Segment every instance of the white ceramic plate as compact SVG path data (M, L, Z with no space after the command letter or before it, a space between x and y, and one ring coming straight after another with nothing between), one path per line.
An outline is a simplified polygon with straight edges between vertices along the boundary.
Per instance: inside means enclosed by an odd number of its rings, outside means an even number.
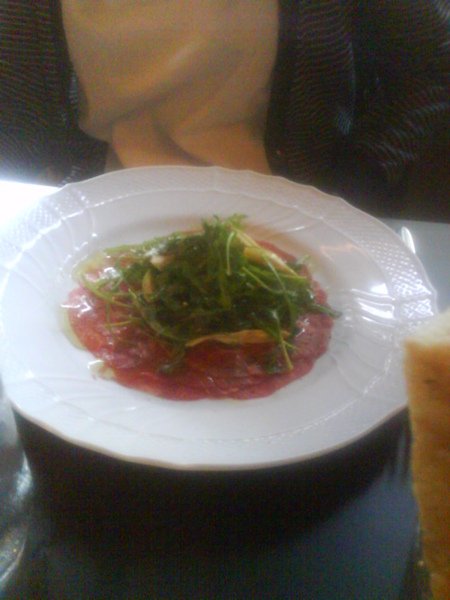
M1 373L7 393L17 411L31 421L75 444L126 460L181 469L249 469L299 461L334 450L361 437L404 408L405 396L401 366L401 343L406 333L436 312L435 295L420 263L389 228L339 199L280 178L213 168L155 167L116 172L64 188L46 198L16 220L0 241L0 278ZM249 230L259 238L270 240L295 255L311 255L314 274L327 291L331 305L343 312L335 325L329 350L316 364L311 373L266 398L242 401L230 400L171 401L154 397L95 377L88 367L91 355L69 343L62 327L60 307L74 283L70 275L75 264L96 250L122 243L131 243L198 225L200 219L214 215L228 216L236 212L247 214Z

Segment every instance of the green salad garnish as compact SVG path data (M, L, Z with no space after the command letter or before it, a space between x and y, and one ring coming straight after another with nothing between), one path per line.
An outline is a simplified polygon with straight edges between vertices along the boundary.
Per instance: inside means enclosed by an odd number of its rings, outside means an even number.
M302 263L287 263L281 257L258 243L243 230L243 215L234 215L226 219L214 218L203 221L201 231L182 232L136 244L107 249L98 259L98 268L93 268L95 262L91 261L82 266L79 273L81 284L104 302L108 313L115 316L108 321L111 328L127 325L136 326L171 346L173 359L165 368L169 371L181 363L187 348L212 340L226 344L245 344L274 342L281 352L285 370L292 369L291 353L295 350L293 339L298 332L297 323L302 314L316 312L336 315L329 307L316 302L309 278L301 273Z

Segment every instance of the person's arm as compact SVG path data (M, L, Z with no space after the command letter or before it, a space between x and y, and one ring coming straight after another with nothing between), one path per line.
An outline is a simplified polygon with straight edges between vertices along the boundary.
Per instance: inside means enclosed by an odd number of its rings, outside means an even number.
M434 133L442 127L449 127L450 119L450 6L448 0L375 0L362 4L363 8L361 44L372 44L370 48L361 48L362 52L370 53L376 59L373 65L379 82L377 90L365 99L365 109L356 121L354 131L342 150L336 169L337 186L351 194L360 184L371 187L374 195L383 195L399 183L407 166L420 159L421 155L432 141Z
M103 167L105 151L104 144L91 139L79 130L70 97L70 92L72 69L67 55L60 15L60 4L51 0L38 0L32 3L26 0L0 0L0 177L56 183L63 183L71 179L87 177Z

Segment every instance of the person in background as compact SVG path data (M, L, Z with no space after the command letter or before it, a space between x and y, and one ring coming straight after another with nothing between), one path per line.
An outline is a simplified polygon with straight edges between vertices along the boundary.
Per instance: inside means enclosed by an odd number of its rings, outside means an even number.
M0 177L59 184L85 179L111 169L160 164L215 165L281 175L343 197L373 214L394 215L402 198L405 175L412 164L419 164L437 133L450 124L450 6L448 0L145 0L54 0L0 0Z

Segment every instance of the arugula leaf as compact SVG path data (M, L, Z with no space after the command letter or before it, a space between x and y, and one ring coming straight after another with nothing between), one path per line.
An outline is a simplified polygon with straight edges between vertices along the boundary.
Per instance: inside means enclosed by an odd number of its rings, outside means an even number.
M297 323L300 316L308 312L323 312L332 316L337 316L333 310L316 302L309 279L299 273L301 265L284 261L281 257L259 244L243 231L244 215L235 214L225 220L217 217L202 222L202 229L191 233L177 232L166 237L160 237L138 244L111 248L105 251L104 268L91 273L88 261L85 271L81 270L81 283L100 299L109 311L118 306L122 312L120 324L129 322L170 345L173 358L163 368L168 373L182 364L187 347L216 338L227 343L245 343L246 339L273 340L282 356L285 370L292 369L291 353L296 350L291 343L297 332ZM264 335L243 336L242 332L260 330ZM274 371L280 368L273 363L269 369ZM127 318L122 318L126 308Z

